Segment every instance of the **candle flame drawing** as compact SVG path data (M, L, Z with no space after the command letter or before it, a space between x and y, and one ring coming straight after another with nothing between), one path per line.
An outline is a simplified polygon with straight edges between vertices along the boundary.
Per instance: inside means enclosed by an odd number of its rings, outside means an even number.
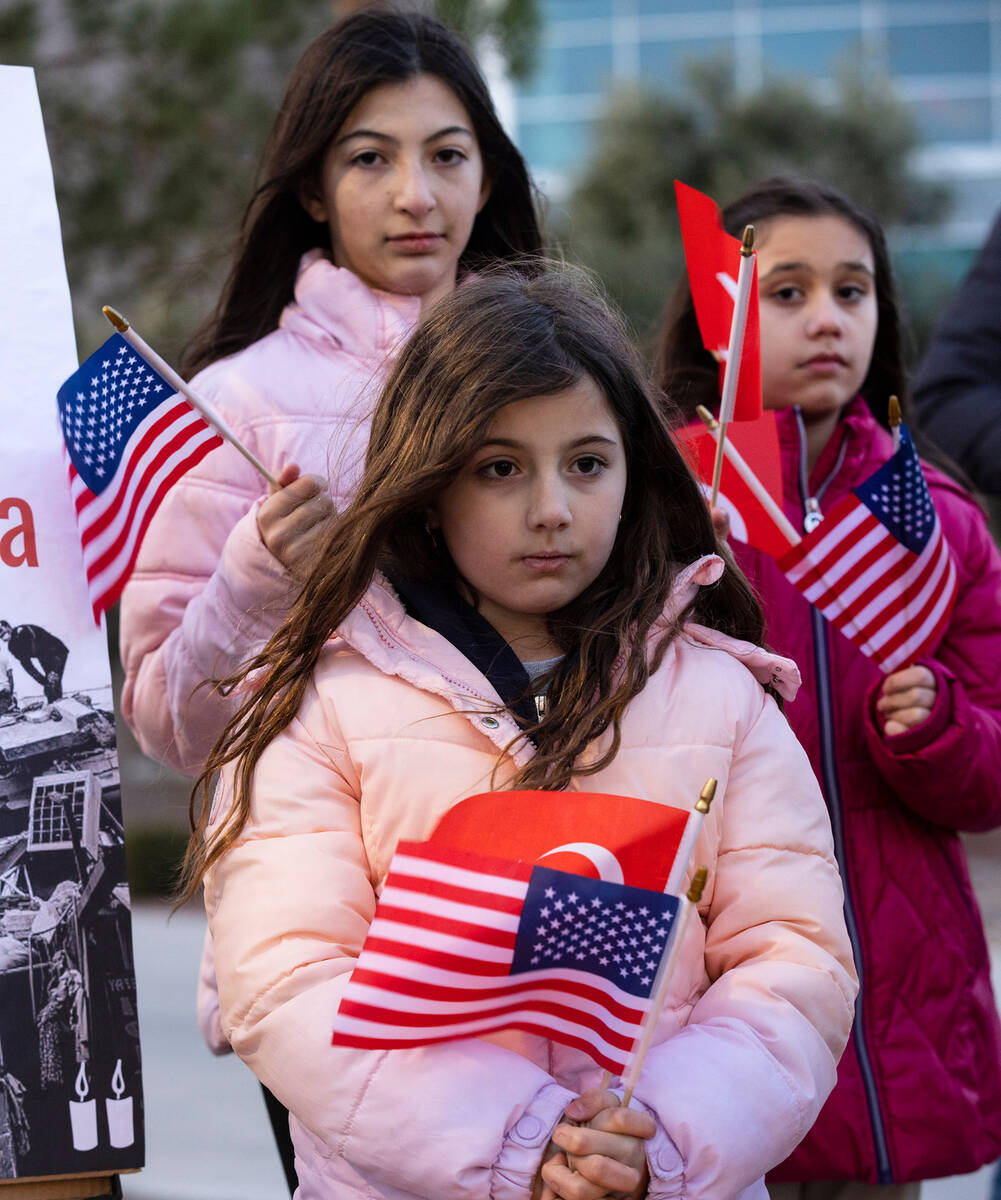
M125 1091L125 1083L122 1068L122 1060L118 1058L111 1082L111 1086L116 1098L120 1100Z
M85 1063L81 1061L74 1085L77 1096L81 1103L85 1100L89 1092L89 1087L85 1067Z

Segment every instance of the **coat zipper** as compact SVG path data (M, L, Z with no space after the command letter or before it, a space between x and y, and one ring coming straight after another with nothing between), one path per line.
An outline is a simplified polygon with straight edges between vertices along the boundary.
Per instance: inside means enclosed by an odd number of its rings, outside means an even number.
M820 611L811 605L810 609L814 650L821 752L821 768L831 821L835 854L843 881L845 919L859 981L859 989L856 997L853 1036L866 1098L877 1161L879 1184L892 1184L894 1180L887 1143L884 1118L880 1108L874 1072L864 1026L864 983L862 967L862 946L849 877L844 834L844 817L834 744L834 728L827 623ZM797 406L795 413L799 438L799 489L804 511L804 527L808 533L822 520L819 505L820 498L841 469L848 441L843 441L837 461L815 496L810 496L805 431L801 412Z

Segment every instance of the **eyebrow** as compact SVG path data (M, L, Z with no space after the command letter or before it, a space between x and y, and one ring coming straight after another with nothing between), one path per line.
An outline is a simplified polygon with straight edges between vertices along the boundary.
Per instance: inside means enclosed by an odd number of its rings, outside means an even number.
M395 144L399 144L399 139L387 134L375 130L359 129L351 132L338 139L335 144L341 145L355 138L375 139L384 142ZM456 125L443 128L423 140L424 145L446 137L463 134L471 138L475 136L471 129Z
M586 445L592 445L596 443L613 447L618 444L615 439L598 434L589 434L578 438L566 444L563 448L568 451ZM526 449L526 443L514 439L499 437L487 439L479 448L480 452L489 447L501 447L515 449Z
M813 267L807 263L799 261L789 261L776 264L762 276L762 280L766 279L775 274L796 270L802 270L813 271ZM862 261L849 260L837 264L839 269L846 269L850 271L863 273L874 278L874 271Z

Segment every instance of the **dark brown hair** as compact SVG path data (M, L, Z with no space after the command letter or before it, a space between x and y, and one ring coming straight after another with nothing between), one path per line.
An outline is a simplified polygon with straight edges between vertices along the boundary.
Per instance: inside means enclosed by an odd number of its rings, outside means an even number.
M506 270L469 281L437 305L405 347L385 387L375 413L364 474L354 501L334 520L319 563L287 619L262 652L221 685L228 691L251 671L266 670L266 678L230 722L208 760L201 781L202 804L185 864L184 895L189 896L206 870L235 840L248 817L253 771L265 748L295 716L324 644L360 599L379 568L402 569L409 577L437 579L455 567L426 531L426 514L486 438L493 416L509 402L561 392L587 375L597 384L612 410L624 441L627 481L619 533L603 572L579 597L549 617L550 633L565 655L550 681L550 702L546 716L519 736L533 740L537 753L517 773L511 786L560 789L576 774L590 774L605 767L618 750L621 718L687 617L746 640L761 642L763 616L746 580L717 541L703 496L670 436L661 410L644 383L644 371L621 326L600 300L560 271L531 278ZM682 617L658 629L678 567L715 551L731 564L717 584L701 589ZM235 761L235 805L206 847L208 782L214 771ZM582 750L611 728L607 751L585 768L578 764Z
M906 405L908 390L902 350L902 330L895 284L885 237L877 219L834 188L820 182L775 176L755 185L723 210L722 219L725 230L738 238L747 224L759 224L778 216L841 216L867 238L873 254L877 317L877 329L872 358L860 391L876 418L885 428L888 424L887 401L894 394ZM669 303L659 338L655 378L688 418L693 418L699 403L714 411L719 405L718 363L703 347L687 278L680 281Z
M432 18L413 12L370 8L348 16L314 40L295 67L265 150L259 185L244 215L235 260L214 314L188 344L181 365L188 376L221 357L237 352L275 328L283 307L292 299L299 260L304 252L315 247L330 250L329 228L306 214L299 197L317 186L325 153L351 111L371 88L385 83L404 82L422 73L437 76L452 89L470 116L491 189L459 262L460 275L495 261L537 255L542 245L532 188L523 159L499 123L484 79L460 36Z

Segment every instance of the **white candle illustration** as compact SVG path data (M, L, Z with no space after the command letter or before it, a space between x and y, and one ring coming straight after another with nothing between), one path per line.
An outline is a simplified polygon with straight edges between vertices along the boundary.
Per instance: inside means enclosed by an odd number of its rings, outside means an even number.
M74 1087L79 1101L69 1101L73 1148L79 1151L93 1150L97 1145L97 1131L96 1100L86 1099L89 1089L85 1067L85 1063L81 1060Z
M122 1148L132 1145L134 1141L133 1100L131 1096L124 1096L125 1084L122 1069L122 1061L118 1058L111 1082L111 1087L115 1094L116 1099L106 1098L106 1107L111 1147Z

